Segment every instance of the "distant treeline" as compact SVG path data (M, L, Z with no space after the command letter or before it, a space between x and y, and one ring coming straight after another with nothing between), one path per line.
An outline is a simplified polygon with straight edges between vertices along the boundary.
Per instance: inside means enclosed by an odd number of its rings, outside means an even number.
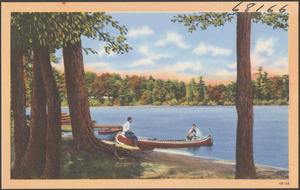
M140 76L134 75L130 76L126 75L123 79L119 74L111 73L104 73L99 76L95 73L88 70L85 74L85 82L88 94L88 98L90 106L111 106L115 105L122 106L149 105L169 105L173 106L178 105L235 105L236 89L236 81L230 81L228 85L223 84L213 85L206 85L202 76L199 76L196 81L193 77L187 84L182 81L174 80L167 80L155 79L151 76L147 78L144 76ZM260 66L257 73L258 77L254 80L252 80L252 85L253 101L254 105L288 105L289 97L289 75L269 77L267 72ZM55 76L57 85L61 96L62 106L67 106L67 95L65 86L64 75L54 68L53 69ZM30 105L31 89L31 76L30 72L27 72L27 105Z

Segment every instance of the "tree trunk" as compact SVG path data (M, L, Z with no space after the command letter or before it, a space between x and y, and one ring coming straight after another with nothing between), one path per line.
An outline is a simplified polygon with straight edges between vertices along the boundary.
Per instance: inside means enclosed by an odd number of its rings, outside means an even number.
M237 13L237 85L236 104L238 120L237 127L236 154L236 179L249 179L256 178L256 174L253 155L253 104L252 97L251 74L250 49L250 41L251 19L251 13Z
M47 108L47 123L46 146L46 156L45 169L42 178L51 179L58 179L60 175L60 156L59 145L61 138L61 105L59 93L56 84L54 76L53 77L52 67L50 63L50 59L49 50L47 46L43 46L35 50L40 64L42 76L44 80L45 90L46 88Z
M21 162L24 155L28 143L29 135L29 128L27 125L26 121L25 98L25 86L23 68L22 55L21 51L19 47L14 47L11 51L11 103L13 112L14 122L14 127L15 149L15 160L14 167L12 173L12 178L24 178L20 172L21 168Z
M114 155L116 151L120 153L130 154L130 151L119 148L105 144L100 139L96 138L94 132L92 124L86 90L84 76L84 71L81 42L79 42L74 44L68 43L66 47L63 48L63 53L65 72L65 76L68 102L71 119L73 139L73 148L79 148L81 147L90 152L94 153L98 153L102 152L109 153Z
M39 62L36 53L34 53L33 58L33 84L32 88L31 111L31 119L30 138L29 142L24 158L23 162L24 170L27 174L28 178L39 178L43 173L45 165L46 153L46 139L47 125L46 102L46 94L44 82L41 71Z

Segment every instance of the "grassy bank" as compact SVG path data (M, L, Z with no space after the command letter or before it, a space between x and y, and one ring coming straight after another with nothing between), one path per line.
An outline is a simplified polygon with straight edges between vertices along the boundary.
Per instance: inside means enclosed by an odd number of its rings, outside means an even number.
M61 160L61 178L64 179L185 179L234 179L235 173L235 163L226 161L196 157L188 155L172 153L165 151L152 151L154 152L139 153L143 157L138 161L134 161L130 159L119 159L106 155L95 155L84 152L74 155L68 155ZM288 171L265 166L257 166L256 168L258 179L288 179ZM61 144L62 149L67 148L72 141L64 139ZM125 146L123 148L129 148L131 147Z

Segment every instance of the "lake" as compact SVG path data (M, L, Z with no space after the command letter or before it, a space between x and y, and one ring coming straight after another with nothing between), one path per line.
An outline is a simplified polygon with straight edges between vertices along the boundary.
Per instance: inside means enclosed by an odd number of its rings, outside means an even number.
M97 124L124 124L128 116L134 117L130 127L137 136L146 137L151 137L165 139L185 139L186 133L194 122L205 137L209 133L213 138L213 146L209 146L193 148L184 148L176 149L191 153L197 156L220 159L224 160L235 161L236 128L237 124L237 115L235 106L205 106L203 107L116 107L90 108L92 119L97 121ZM288 106L267 106L265 107L254 107L254 158L255 164L259 164L288 169ZM98 135L95 128L95 133L97 137L106 140L112 137L108 135ZM68 109L63 107L62 112L68 113Z

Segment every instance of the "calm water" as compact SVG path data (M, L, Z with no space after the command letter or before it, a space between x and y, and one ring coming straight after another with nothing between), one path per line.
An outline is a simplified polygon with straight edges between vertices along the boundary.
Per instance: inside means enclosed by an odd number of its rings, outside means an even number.
M131 128L137 136L146 137L152 137L164 139L185 139L186 133L194 122L198 126L204 136L209 134L213 136L213 146L193 148L182 148L177 150L189 152L197 156L214 158L226 160L235 161L236 128L237 120L236 108L233 105L228 107L119 107L97 108L91 108L91 115L92 119L97 121L97 124L124 124L128 116L133 116L133 121L131 124ZM268 165L288 169L288 106L270 106L268 107L254 107L254 160L256 164ZM95 133L98 138L107 139L112 137L108 135L98 135L95 128ZM68 113L68 109L62 109L62 111Z

